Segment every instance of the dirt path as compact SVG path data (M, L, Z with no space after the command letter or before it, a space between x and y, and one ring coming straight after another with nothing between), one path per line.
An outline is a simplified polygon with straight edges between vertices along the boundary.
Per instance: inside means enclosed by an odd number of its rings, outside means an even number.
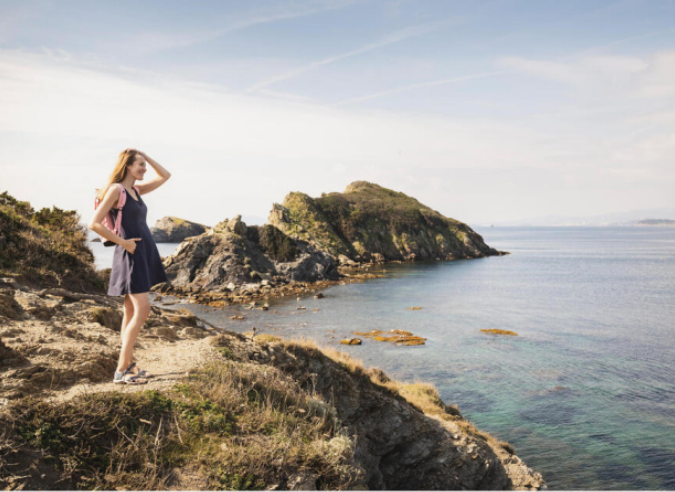
M110 381L96 382L79 382L68 388L54 391L46 400L52 402L61 402L69 400L79 395L95 392L117 391L124 392L142 391L151 389L158 390L167 389L182 380L187 380L189 371L215 358L216 354L209 342L209 338L198 340L182 340L174 342L139 340L141 348L135 347L134 356L139 366L155 376L148 379L148 384L133 385L129 384L113 383L111 373Z
M103 296L83 296L79 298L64 291L47 293L18 286L6 281L0 283L0 382L0 411L12 401L27 396L35 396L54 402L66 401L80 394L104 391L133 391L166 388L187 377L187 371L203 364L215 356L209 342L210 336L222 332L184 309L172 310L154 306L140 333L134 349L134 357L140 367L157 376L144 385L116 384L112 382L121 347L120 327L122 320L122 305L117 300Z

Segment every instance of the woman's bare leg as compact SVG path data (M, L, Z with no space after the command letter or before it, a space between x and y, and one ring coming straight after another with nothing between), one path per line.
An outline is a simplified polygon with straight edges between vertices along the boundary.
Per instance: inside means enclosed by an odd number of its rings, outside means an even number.
M151 310L148 293L137 294L129 294L134 308L134 313L122 335L122 346L117 370L120 372L124 371L131 363L133 359L133 348L141 329Z
M123 318L120 333L123 339L124 332L134 314L134 308L132 300L130 294L126 294L124 300Z

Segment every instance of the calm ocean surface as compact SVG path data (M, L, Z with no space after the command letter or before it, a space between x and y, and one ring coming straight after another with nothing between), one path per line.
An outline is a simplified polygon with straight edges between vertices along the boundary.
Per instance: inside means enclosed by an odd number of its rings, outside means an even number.
M270 300L270 311L246 310L240 307L217 309L190 304L184 306L217 325L244 332L256 325L259 331L290 337L307 337L350 353L368 366L377 366L399 381L433 381L445 402L458 404L462 414L479 428L513 444L517 453L530 467L542 473L551 489L675 489L675 228L538 228L475 228L490 246L512 253L504 257L385 266L387 278L325 289L326 298ZM373 329L405 329L427 338L425 346L398 347L364 338L362 346L337 346L339 339ZM481 334L480 328L496 328L517 331L518 337ZM161 255L171 254L176 244L159 244ZM92 242L98 261L104 247ZM235 322L228 317L243 313L247 320ZM112 261L111 251L100 267L109 267ZM405 309L412 306L424 307L419 312Z

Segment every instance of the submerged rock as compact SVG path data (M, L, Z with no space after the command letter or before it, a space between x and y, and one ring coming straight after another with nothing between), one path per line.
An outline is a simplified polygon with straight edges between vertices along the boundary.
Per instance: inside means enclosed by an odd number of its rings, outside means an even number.
M393 329L386 332L378 329L374 329L369 332L353 332L354 334L366 337L376 341L386 341L395 343L397 345L424 345L426 338L414 335L413 333L405 330Z
M361 345L362 343L361 339L357 338L350 338L348 339L344 339L340 341L340 344L349 345Z
M517 336L517 333L509 330L495 329L482 329L479 331L492 334L507 335Z

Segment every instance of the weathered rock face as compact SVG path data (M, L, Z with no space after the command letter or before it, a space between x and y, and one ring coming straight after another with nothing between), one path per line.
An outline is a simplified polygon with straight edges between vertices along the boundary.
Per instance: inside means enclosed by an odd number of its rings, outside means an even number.
M151 228L151 232L156 243L165 242L183 242L186 238L199 235L205 232L208 228L207 226L175 217L167 216L156 222L155 226Z
M167 275L174 286L191 287L198 291L226 292L232 289L230 284L239 285L264 281L273 282L334 280L338 278L337 265L330 255L305 242L291 239L273 226L268 225L247 227L241 220L241 215L231 220L226 219L205 233L188 239L181 244L173 255L167 258L164 263Z
M329 253L336 258L345 257L341 264L353 260L369 261L414 260L472 258L504 254L486 245L481 236L464 223L444 216L403 193L393 191L372 183L358 181L350 184L343 193L329 193L315 199L299 192L289 193L282 204L274 204L268 222L292 237L308 242Z

